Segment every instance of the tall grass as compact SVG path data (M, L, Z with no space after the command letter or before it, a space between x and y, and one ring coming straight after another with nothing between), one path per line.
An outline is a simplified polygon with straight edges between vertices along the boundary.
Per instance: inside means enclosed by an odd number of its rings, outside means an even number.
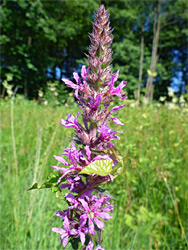
M114 182L106 187L117 198L113 220L106 222L102 246L107 250L132 249L136 250L145 249L188 249L188 201L187 197L188 183L188 114L180 110L170 110L165 107L155 108L151 106L136 108L127 107L119 112L119 118L125 124L120 142L116 142L116 146L122 153L124 157L124 171ZM35 181L42 182L47 174L54 170L49 166L57 163L53 156L55 154L60 155L64 149L70 146L70 138L73 134L73 130L62 127L59 123L60 119L67 117L68 112L76 114L76 106L63 107L41 106L34 102L15 100L13 110L10 102L1 102L1 189L1 238L0 249L29 250L62 249L58 236L51 231L52 226L61 227L61 220L55 216L55 210L63 210L65 206L64 202L58 199L48 190L32 191L26 191Z

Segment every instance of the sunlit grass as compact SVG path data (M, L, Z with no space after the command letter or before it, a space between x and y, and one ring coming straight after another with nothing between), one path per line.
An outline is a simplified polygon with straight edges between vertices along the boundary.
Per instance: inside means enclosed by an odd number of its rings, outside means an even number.
M188 181L188 114L180 110L170 110L166 107L155 108L151 106L145 107L127 107L120 111L118 117L124 123L123 134L120 134L121 141L116 142L116 146L124 156L124 173L106 188L117 198L114 215L114 219L105 224L102 246L107 250L130 249L138 250L143 249L184 249L188 248L186 241L188 240L188 202L187 197ZM25 101L19 102L15 100L13 117L16 157L13 150L13 140L11 130L11 107L10 102L1 102L1 228L1 241L0 249L30 250L62 249L58 235L51 231L52 226L61 227L61 219L55 216L55 210L64 210L64 203L56 198L49 190L31 191L26 191L35 181L42 182L47 174L53 171L49 166L57 163L52 155L62 153L64 149L70 146L70 138L73 134L73 129L67 129L61 126L59 122L61 118L66 118L68 113L76 114L77 110L75 106L62 107L42 106L34 102ZM122 130L122 127L114 126L118 130ZM17 175L15 165L17 161Z

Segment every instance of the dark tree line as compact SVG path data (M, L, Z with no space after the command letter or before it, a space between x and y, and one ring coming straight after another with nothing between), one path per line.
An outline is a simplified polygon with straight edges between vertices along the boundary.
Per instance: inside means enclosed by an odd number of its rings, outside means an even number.
M11 84L15 86L19 86L19 92L23 94L27 98L36 98L39 88L45 89L49 77L53 81L57 79L56 68L60 70L59 80L64 76L71 78L73 70L79 70L81 63L87 63L85 55L89 45L88 32L91 32L91 21L93 17L92 13L97 10L97 8L102 2L110 10L111 18L111 26L114 27L113 58L114 71L120 68L120 80L128 80L127 90L130 97L135 96L139 98L141 92L149 99L157 98L161 95L165 95L167 87L172 82L172 78L177 76L181 71L182 77L182 82L178 91L183 91L185 83L187 85L187 44L186 40L188 32L187 21L187 0L169 0L137 1L133 0L103 1L97 0L53 1L31 0L14 0L8 1L4 0L1 4L1 81L5 80L8 76L12 76Z

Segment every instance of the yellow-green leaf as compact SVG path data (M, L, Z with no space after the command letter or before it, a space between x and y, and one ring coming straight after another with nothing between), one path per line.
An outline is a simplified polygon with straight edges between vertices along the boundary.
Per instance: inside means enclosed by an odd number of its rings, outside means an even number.
M105 176L109 174L112 170L112 162L114 161L110 160L107 160L103 159L105 160L99 159L101 160L97 160L91 163L84 168L79 174L88 174L88 175L92 174L96 174L101 176Z

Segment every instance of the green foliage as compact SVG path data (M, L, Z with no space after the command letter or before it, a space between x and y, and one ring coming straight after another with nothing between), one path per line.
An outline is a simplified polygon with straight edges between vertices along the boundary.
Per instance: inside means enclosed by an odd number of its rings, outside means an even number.
M186 107L182 108L171 109L167 106L154 104L140 107L133 106L127 101L127 107L119 112L119 118L125 125L122 129L121 140L116 142L116 146L124 157L124 169L121 175L109 185L103 187L109 191L117 200L114 199L115 209L112 220L105 224L105 230L102 234L102 246L106 249L120 249L124 250L133 249L168 249L172 250L187 249L188 207L187 191L188 141L188 112ZM36 103L15 98L14 107L14 126L18 174L15 170L15 160L13 152L10 121L11 117L11 110L10 101L0 103L2 112L1 119L1 194L1 210L3 214L0 223L1 238L0 249L58 249L62 248L58 239L50 229L55 225L60 228L62 224L55 215L55 211L67 209L67 204L61 199L56 199L53 193L41 188L40 193L36 190L27 192L28 187L37 182L41 183L45 182L45 177L54 170L49 166L57 164L53 156L55 154L60 155L64 149L71 146L69 138L73 136L73 131L62 127L59 123L60 119L67 116L68 112L76 113L75 107L71 105L67 107L63 106L43 106ZM57 175L53 181L53 175L58 173L54 171L48 182L57 182ZM71 249L70 243L66 249ZM118 124L115 129L120 130Z
M26 98L30 98L37 97L38 90L45 87L48 80L46 76L47 69L50 68L52 72L52 81L56 81L56 67L58 67L69 76L73 73L69 70L78 65L75 65L75 59L83 57L84 53L83 48L87 48L88 40L87 35L91 27L91 14L97 7L97 1L90 0L86 2L84 0L76 1L45 1L39 0L35 1L31 0L25 1L3 1L1 8L1 33L2 31L1 43L2 48L1 67L2 77L4 81L6 73L14 74L13 82L14 86L21 85L19 92L24 94Z
M61 83L62 84L58 84L58 81L54 81L53 83L48 81L47 86L44 91L44 93L42 89L39 89L38 94L38 99L39 103L41 103L46 105L50 104L56 106L60 105L63 103L67 102L69 98L69 102L70 101L70 97L71 93L69 93L67 88L65 84ZM72 101L74 101L74 98L72 98Z
M106 7L109 8L111 16L111 23L115 30L113 33L114 37L113 49L114 53L114 71L120 69L120 80L126 80L132 84L127 84L127 90L129 94L129 98L134 98L134 93L138 86L138 80L140 63L141 37L144 36L144 49L143 72L142 87L145 85L148 74L147 73L150 63L152 51L153 28L154 20L154 11L157 1L135 1L137 0L128 1L120 0L115 2L106 0L107 1L103 1ZM161 11L162 15L158 49L159 59L156 68L157 76L154 83L155 85L155 99L158 99L160 95L164 95L167 93L166 88L171 84L171 78L176 76L177 71L183 71L183 76L182 81L187 82L187 77L185 71L187 71L186 60L187 57L185 37L185 33L188 31L187 26L187 19L186 15L187 11L187 5L186 1L170 1L161 1ZM174 60L175 50L177 54L176 60Z
M25 1L8 1L4 0L1 6L0 12L1 16L1 45L2 49L1 66L1 76L3 81L6 80L6 74L13 74L13 79L9 84L15 86L20 85L18 92L24 94L26 98L38 98L38 92L40 89L45 90L49 81L46 76L48 70L51 76L50 79L53 83L57 80L61 92L61 87L60 78L65 77L71 78L73 70L78 69L78 62L87 64L85 54L89 45L88 32L91 32L91 26L92 14L97 8L101 2L99 0L59 1L45 1L39 0L35 1L31 0ZM104 0L103 2L110 11L110 15L111 25L114 29L113 58L114 73L117 69L120 69L120 76L119 80L128 80L127 90L130 98L133 98L138 86L138 82L140 54L140 45L141 37L144 36L144 54L142 87L145 86L146 81L151 58L153 33L154 13L154 8L157 1L138 1L134 0L130 1L121 0L115 1ZM170 0L163 1L161 6L162 16L158 50L159 58L156 68L157 76L155 80L155 99L167 94L167 87L171 82L171 78L176 76L180 70L183 74L182 81L187 82L187 51L186 36L188 32L187 25L187 0L175 1ZM56 70L57 66L61 71L59 79L57 79Z

